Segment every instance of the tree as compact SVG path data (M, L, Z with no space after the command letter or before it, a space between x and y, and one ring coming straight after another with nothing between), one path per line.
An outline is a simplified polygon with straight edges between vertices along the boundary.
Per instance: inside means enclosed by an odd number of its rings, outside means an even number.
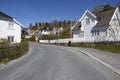
M51 25L54 27L59 27L59 23L58 20L54 20L55 21L51 22Z
M33 27L32 23L30 23L29 28L32 29Z
M96 5L93 10L93 11L95 14L101 12L103 10L103 6L101 5Z
M67 23L67 25L70 25L72 21L70 19Z
M45 28L49 28L50 27L48 22L45 23Z
M65 29L67 28L67 24L66 20L64 20L63 25Z
M113 7L111 5L107 4L103 6L103 11L107 11L108 10L113 9Z
M35 25L35 29L39 29L39 27L40 27L38 23L36 21Z
M120 1L117 1L115 6L118 7L119 7L120 10Z

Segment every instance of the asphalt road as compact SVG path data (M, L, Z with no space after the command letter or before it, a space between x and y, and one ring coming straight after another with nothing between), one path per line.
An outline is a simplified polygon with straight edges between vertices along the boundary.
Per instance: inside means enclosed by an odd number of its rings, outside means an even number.
M68 49L70 48L54 46L43 45L35 43L30 43L30 52L26 55L24 57L20 58L17 60L12 61L6 65L0 68L0 80L120 80L120 76L117 75L113 72L101 64L87 56L79 52L72 50Z

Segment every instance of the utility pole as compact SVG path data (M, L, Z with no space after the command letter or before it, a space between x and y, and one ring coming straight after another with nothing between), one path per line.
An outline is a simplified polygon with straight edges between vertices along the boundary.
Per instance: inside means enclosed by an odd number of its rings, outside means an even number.
M73 24L71 21L70 28L70 38L72 38L72 34Z
M59 45L59 18L56 20L58 21L57 32L57 45Z
M59 26L58 28L58 42L57 40L59 46Z

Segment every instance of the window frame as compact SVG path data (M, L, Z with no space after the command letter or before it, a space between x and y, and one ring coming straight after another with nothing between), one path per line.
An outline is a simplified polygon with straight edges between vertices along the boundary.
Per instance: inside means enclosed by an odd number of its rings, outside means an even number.
M84 31L80 31L79 36L80 38L84 37Z
M9 29L13 29L14 25L14 22L10 22L9 21L8 26Z
M99 36L100 35L100 31L98 30L92 30L91 33L92 31L92 36Z
M16 37L13 36L8 36L8 40L10 43L14 42L14 38Z

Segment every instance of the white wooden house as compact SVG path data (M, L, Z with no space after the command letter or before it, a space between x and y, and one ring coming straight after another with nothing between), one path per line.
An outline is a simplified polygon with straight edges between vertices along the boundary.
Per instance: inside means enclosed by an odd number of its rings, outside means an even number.
M58 32L62 32L63 30L63 28L61 27L54 27L52 30L52 34L57 34Z
M11 43L17 43L21 42L21 32L22 26L18 21L11 17L7 15L2 12L0 12L0 40L5 39L9 40Z
M85 12L78 22L74 25L73 34L73 39L75 40L79 40L77 39L81 40L78 42L94 42L109 41L120 41L120 14L118 6L116 9L112 9L104 12L100 12L100 13L96 15L91 12L88 10L85 11Z
M39 31L41 31L41 35L50 35L51 31L49 28L44 28Z
M51 34L51 30L48 28L44 28L40 29L37 31L35 37L36 35L36 41L37 41L41 38L42 38L43 35L50 35Z

